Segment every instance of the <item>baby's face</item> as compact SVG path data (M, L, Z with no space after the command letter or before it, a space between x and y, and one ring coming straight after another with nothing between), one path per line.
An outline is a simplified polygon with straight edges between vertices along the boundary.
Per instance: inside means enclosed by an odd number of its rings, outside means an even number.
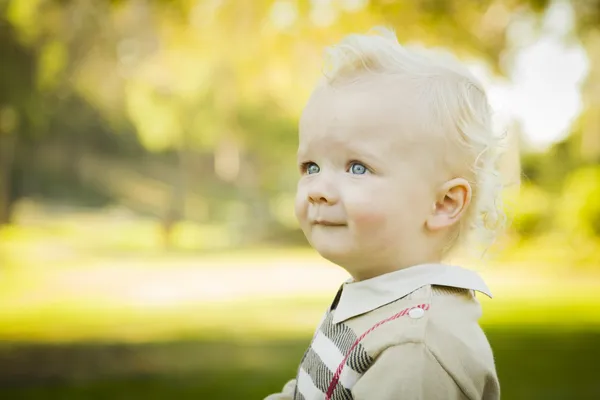
M394 81L392 95L390 78L338 87L325 86L316 90L305 109L300 122L298 160L302 175L298 184L295 212L309 242L322 256L354 273L370 268L379 269L404 263L403 257L425 233L425 220L431 213L435 202L436 188L442 178L437 163L439 153L434 136L422 128L423 109L418 107L409 85Z

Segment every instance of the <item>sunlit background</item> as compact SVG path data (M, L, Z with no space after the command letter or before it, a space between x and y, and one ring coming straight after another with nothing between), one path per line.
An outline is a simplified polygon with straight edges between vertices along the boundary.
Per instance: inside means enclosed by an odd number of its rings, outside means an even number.
M594 369L600 356L600 0L112 0L0 0L0 399L262 399L292 378L309 338L346 272L320 259L307 245L293 217L293 198L298 172L295 164L296 124L302 107L321 72L321 51L350 32L364 32L376 25L392 26L402 42L446 48L456 53L488 87L498 132L509 132L510 146L504 161L509 227L484 261L463 260L465 265L480 270L496 296L494 300L483 299L483 326L494 348L504 399L600 399L600 374Z

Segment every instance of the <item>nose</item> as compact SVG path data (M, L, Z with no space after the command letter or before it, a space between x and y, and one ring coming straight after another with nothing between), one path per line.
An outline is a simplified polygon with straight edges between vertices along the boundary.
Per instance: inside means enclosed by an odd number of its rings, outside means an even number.
M328 178L322 177L319 179L314 181L308 189L308 201L313 204L326 204L331 205L337 203L339 199L339 196L334 184Z

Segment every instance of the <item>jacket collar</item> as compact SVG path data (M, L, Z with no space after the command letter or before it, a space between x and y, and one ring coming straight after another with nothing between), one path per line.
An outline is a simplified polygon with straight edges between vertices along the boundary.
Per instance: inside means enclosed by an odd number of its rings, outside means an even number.
M466 289L478 291L492 298L491 292L483 280L476 272L456 266L440 264L424 264L407 268L382 275L367 280L356 282L350 280L342 285L339 301L333 315L333 322L338 323L373 310L404 297L422 287L429 285L436 285Z

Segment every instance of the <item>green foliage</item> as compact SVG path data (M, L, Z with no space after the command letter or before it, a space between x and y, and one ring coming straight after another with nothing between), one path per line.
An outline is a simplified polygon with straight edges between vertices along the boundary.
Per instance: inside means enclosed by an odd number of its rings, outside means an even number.
M522 239L528 239L540 234L547 230L551 227L553 214L552 201L551 195L536 185L530 183L526 183L521 186L520 191L516 199L512 201L511 205L507 206L508 210L507 212L511 225L512 230L518 234Z
M35 134L34 129L38 127L41 118L39 114L41 103L35 85L36 66L37 62L35 53L30 49L22 45L17 38L18 34L13 27L3 22L0 15L0 54L2 54L2 72L0 76L0 109L8 107L14 110L15 114L14 132L20 136L30 137Z
M592 237L600 237L600 197L600 166L590 166L575 170L566 179L562 195L557 209L558 213L558 220L560 227L566 231L569 235L580 235Z
M289 116L273 101L268 101L262 104L252 104L241 107L237 117L237 121L245 149L252 154L257 163L257 167L261 175L261 186L265 194L273 196L280 194L288 194L295 190L298 173L295 155L297 144L297 121Z
M549 0L528 0L527 2L533 11L537 12L541 12L545 10L547 8L551 1Z
M142 144L150 151L162 151L176 147L182 142L181 133L183 129L182 125L186 120L179 115L176 105L165 96L162 96L151 87L131 84L127 88L127 108L131 119L136 126L141 139Z
M522 173L525 181L533 183L553 195L558 195L562 190L564 181L571 172L582 165L580 152L581 138L581 132L578 130L567 138L553 145L547 150L543 152L524 152L521 156L521 163Z
M35 40L40 33L41 27L38 19L41 7L45 1L41 0L21 1L16 1L7 1L7 9L3 10L6 14L7 20L10 21L11 25L18 29L22 39L26 42L31 42Z
M63 72L66 66L68 59L68 53L65 45L61 41L55 40L44 46L40 52L39 59L39 64L37 81L40 88L47 90L59 84L62 77L61 72Z
M312 2L277 2L273 0L202 2L182 0L137 2L84 2L41 0L7 0L0 9L0 49L7 57L0 80L0 108L15 116L18 152L10 168L12 181L0 187L11 187L10 201L27 196L98 206L114 200L155 216L177 214L200 221L228 225L232 235L259 237L255 232L272 230L275 236L303 243L290 208L297 177L295 164L296 128L299 112L320 73L322 50L348 33L365 31L382 23L396 29L399 40L449 48L463 59L478 58L501 74L500 59L506 48L506 31L514 15L524 12L542 13L551 3L547 0L474 1L459 0L332 2L322 5ZM554 228L557 219L573 220L574 207L585 207L586 223L568 224L570 230L585 225L588 237L598 230L594 212L586 202L566 202L569 217L554 217L554 198L563 193L563 180L581 164L580 129L576 127L574 134L545 153L523 154L523 173L529 181L512 213L513 226L519 238L529 240ZM135 171L126 180L82 172L88 159L100 159L105 171L123 170L122 164ZM590 29L599 0L574 3L578 27Z
M597 31L600 24L600 0L584 0L586 1L577 0L575 1L571 1L577 14L577 27L579 32L582 36L591 31Z

